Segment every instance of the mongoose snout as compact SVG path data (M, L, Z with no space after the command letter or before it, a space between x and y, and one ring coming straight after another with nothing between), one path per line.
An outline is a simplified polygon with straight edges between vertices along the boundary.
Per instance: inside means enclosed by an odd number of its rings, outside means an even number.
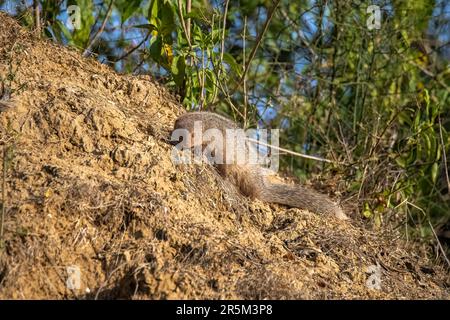
M267 170L254 163L245 163L234 161L228 161L213 163L223 177L230 180L246 196L259 199L265 202L276 203L308 210L315 213L324 214L332 214L340 219L348 219L340 207L327 196L319 193L309 188L299 185L291 185L271 182L267 177ZM196 143L203 144L202 140L198 140L194 139L194 132L197 134L196 130L201 129L200 135L211 129L222 134L223 142L214 144L214 153L221 156L223 160L227 159L226 154L231 151L226 148L230 146L226 140L226 130L240 129L238 125L232 121L224 117L214 113L208 112L192 112L181 115L175 122L173 133L177 129L183 129L189 133L188 141L184 141L184 147L188 148L197 147L204 147L204 145L197 146ZM245 143L239 144L235 153L242 154L249 154L254 146L247 141ZM231 145L236 146L233 142Z

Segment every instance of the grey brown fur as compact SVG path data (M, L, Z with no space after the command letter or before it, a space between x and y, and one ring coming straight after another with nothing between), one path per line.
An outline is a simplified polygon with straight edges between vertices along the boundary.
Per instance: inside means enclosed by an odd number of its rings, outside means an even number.
M248 164L232 164L215 164L221 175L232 181L240 190L245 195L251 198L256 198L268 203L276 203L308 210L315 213L324 214L332 214L341 219L348 219L342 209L327 196L300 185L292 185L269 182L265 169L258 165ZM217 129L222 132L224 137L226 129L234 129L239 128L236 123L224 117L214 113L206 112L194 112L181 115L175 122L174 129L186 129L192 135L195 121L201 121L203 132L209 129ZM223 149L217 151L226 155L225 142ZM248 150L244 150L241 152L248 152ZM246 149L250 146L247 144Z

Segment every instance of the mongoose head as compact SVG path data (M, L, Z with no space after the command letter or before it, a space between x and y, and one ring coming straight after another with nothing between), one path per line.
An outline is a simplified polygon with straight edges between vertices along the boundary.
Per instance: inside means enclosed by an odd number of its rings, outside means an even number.
M173 130L171 134L172 140L171 138L171 142L174 146L175 145L179 143L179 140L175 140L174 138L176 138L181 137L177 134L173 134L177 130L183 129L186 130L189 135L188 139L185 141L183 141L185 146L188 147L193 147L193 143L194 125L196 121L200 121L202 119L195 119L198 118L192 115L194 114L188 113L179 117L175 122ZM184 140L185 135L182 135Z
M200 134L202 134L206 131L212 129L216 129L224 133L228 129L234 129L238 126L232 121L220 115L208 112L191 112L181 115L175 122L174 127L174 131L178 129L184 129L188 131L191 136L190 141L193 141L193 137L195 126L200 124L201 131Z
M191 132L192 132L194 128L194 124L195 120L190 114L183 114L185 115L181 115L175 122L174 126L174 130L179 129L186 129Z
M214 129L218 129L222 131L226 129L234 129L238 126L232 121L220 115L214 113L208 112L189 112L191 113L186 113L180 116L175 122L174 129L178 129L181 128L189 130L191 132L193 131L195 122L201 122L203 130Z

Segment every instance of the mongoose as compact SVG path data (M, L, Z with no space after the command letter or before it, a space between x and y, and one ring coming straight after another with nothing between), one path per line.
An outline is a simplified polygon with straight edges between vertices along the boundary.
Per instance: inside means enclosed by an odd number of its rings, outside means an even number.
M267 177L267 169L255 164L241 164L230 162L232 163L214 164L222 176L230 180L246 196L259 199L265 202L276 203L308 210L315 213L324 214L333 214L340 219L348 219L342 209L327 196L300 185L291 185L271 182ZM209 129L218 129L225 138L227 129L238 129L239 127L236 123L224 117L214 113L208 112L192 112L181 115L175 122L174 129L184 129L188 131L191 136L191 144L186 147L196 147L195 142L192 136L194 131L194 123L200 121L202 125L202 134ZM222 154L224 158L227 151L224 142L223 145L218 147L216 151ZM251 146L247 143L244 148L248 149ZM248 152L248 150L238 150L238 152Z

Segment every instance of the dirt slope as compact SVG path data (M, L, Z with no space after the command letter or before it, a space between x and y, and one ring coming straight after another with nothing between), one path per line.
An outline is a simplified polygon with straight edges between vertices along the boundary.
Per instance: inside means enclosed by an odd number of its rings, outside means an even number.
M208 166L175 167L170 160L171 146L165 142L174 120L183 110L166 90L147 77L122 76L93 60L82 59L78 52L36 39L12 19L0 13L0 76L7 88L12 89L13 106L0 114L0 145L8 146L5 232L0 247L0 298L132 298L137 299L184 298L305 298L449 298L448 275L443 268L434 265L416 245L399 240L397 234L369 232L355 222L343 223L330 217L322 217L303 211L250 201L239 195ZM379 290L367 287L368 267L379 264L381 286ZM80 272L79 288L70 289L67 284L69 266L76 266Z

